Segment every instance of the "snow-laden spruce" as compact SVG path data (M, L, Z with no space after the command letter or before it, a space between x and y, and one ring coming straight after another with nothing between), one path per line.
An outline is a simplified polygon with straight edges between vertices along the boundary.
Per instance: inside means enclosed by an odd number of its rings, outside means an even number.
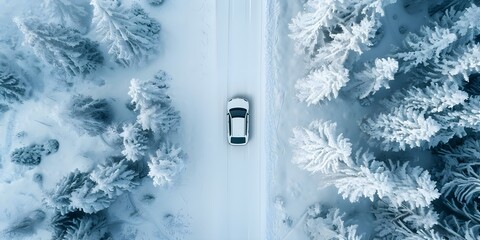
M78 76L85 76L95 71L103 65L104 59L98 48L98 44L84 37L76 30L56 24L42 23L39 19L31 18L15 18L14 20L20 30L24 35L26 44L32 47L35 53L44 63L48 65L63 78Z
M346 1L329 0L325 1L319 0L308 0L304 5L304 10L294 17L289 25L291 33L289 36L295 41L295 46L297 53L306 55L313 58L317 53L318 48L325 46L327 37L335 33L337 29L347 30L346 26L354 28L358 28L358 24L357 20L375 19L379 16L384 16L383 8L389 4L393 4L397 0L390 0L386 1L378 0ZM376 29L372 30L364 27L361 31L376 33ZM378 24L374 24L376 28L380 26Z
M24 72L13 60L14 59L10 59L5 55L0 52L0 105L10 105L17 102L22 102L26 100L30 96L31 88L30 83L27 76Z
M399 206L393 206L387 202L383 201L378 201L373 209L373 213L375 217L375 239L390 239L431 240L444 240L434 228L439 225L439 215L433 210L431 206L427 207L416 207L409 204L403 204Z
M127 124L123 126L123 132L119 134L123 139L123 144L124 148L121 153L125 156L125 158L131 161L137 161L142 159L146 156L146 152L149 150L148 146L150 139L149 135L149 131L143 130L140 124L137 123L133 124Z
M66 121L70 122L75 128L79 133L84 134L85 133L91 136L95 136L101 134L106 130L108 126L112 121L113 116L112 109L110 105L106 99L94 99L89 96L79 95L75 95L65 107L65 110L67 118Z
M376 196L387 199L392 205L397 206L407 203L417 207L423 207L427 206L440 195L435 186L435 182L431 180L429 172L419 167L411 167L406 163L401 165L388 160L388 164L376 160L374 156L367 151L358 150L354 157L347 155L351 150L350 141L340 135L335 137L335 125L329 122L325 123L314 121L308 130L301 130L297 129L291 141L295 155L293 161L301 167L313 173L322 172L322 183L335 186L342 197L352 202L356 202L363 196L373 201Z
M59 142L54 139L50 139L41 144L32 144L28 146L15 149L11 154L11 161L18 164L27 165L37 165L41 163L42 157L49 155L58 151L59 147Z
M148 16L146 12L142 9L138 3L134 3L130 8L125 7L119 0L91 0L91 4L94 8L93 17L94 26L103 43L107 45L109 55L118 63L124 66L128 66L137 64L144 60L148 59L151 55L155 53L158 48L160 29L160 24L154 19Z
M357 233L357 225L347 225L345 222L345 214L341 214L339 209L335 208L327 208L324 206L317 203L309 207L306 213L307 215L305 222L305 231L311 240L336 240L340 239L345 240L359 240L363 238L363 236Z
M400 150L404 150L408 147L412 148L417 147L424 147L429 146L429 143L442 127L441 124L431 117L430 116L426 116L425 111L402 107L394 108L390 113L381 113L373 118L366 119L360 126L361 130L370 136L370 138L377 140L381 143L381 147L385 150L392 150L396 151Z
M341 31L338 33L332 33L330 37L333 39L323 47L318 49L316 55L312 60L311 67L333 64L343 65L354 52L358 56L367 50L372 44L371 40L374 38L380 24L375 20L368 18L364 18L360 23L348 25L340 25Z
M144 130L150 129L155 133L161 133L165 134L170 132L176 130L180 122L179 112L172 106L171 98L167 95L168 83L171 79L170 76L163 71L159 71L152 79L132 79L130 83L130 89L128 93L131 97L136 111L138 111L138 115L137 120L141 125Z
M111 236L108 231L107 218L104 213L86 214L80 211L79 211L62 214L56 211L50 221L50 226L53 230L52 235L52 239L73 240L78 240L103 239L107 240Z
M433 71L437 70L442 76L447 76L451 79L455 80L457 76L462 77L464 81L469 82L469 74L480 72L480 44L470 44L454 51L454 54L444 57L440 63L435 67Z
M433 60L433 62L438 62L443 55L446 49L448 49L451 44L457 40L457 35L449 30L451 29L445 29L436 26L432 28L428 27L422 27L420 30L420 35L412 33L407 36L404 43L406 50L397 54L397 56L404 61L401 68L404 72L408 72L413 68L421 64L425 66L428 65L428 60Z
M130 190L139 185L138 180L138 173L132 170L126 159L114 159L112 158L107 160L107 163L98 165L90 174L90 179L96 184L92 189L93 193L101 192L107 195L108 198L115 198Z
M84 185L88 178L88 173L82 172L76 170L71 172L66 176L62 178L52 190L47 190L45 196L44 201L46 205L53 208L57 211L63 214L74 211L74 209L71 203L71 197L72 193Z
M402 106L409 109L422 110L428 111L434 113L441 112L445 110L450 109L465 102L468 98L468 94L460 89L458 85L451 82L441 84L433 83L423 88L417 87L411 87L396 93L389 99L382 102L383 105L391 109Z
M297 89L297 97L302 101L307 103L307 105L317 104L322 101L326 100L330 100L337 97L339 92L342 87L346 86L346 83L349 81L348 70L342 66L338 65L329 65L327 66L323 66L318 69L313 70L311 73L304 78L300 79L296 82L295 88Z
M308 128L304 128L298 127L293 129L294 136L290 141L290 142L294 148L294 153L292 162L296 164L301 168L310 172L315 173L317 172L326 173L337 171L340 163L350 161L350 157L352 150L352 145L349 140L342 135L336 133L336 123L328 121L324 122L320 121L313 121Z
M366 63L363 71L354 74L354 80L348 88L349 88L357 98L362 99L374 94L382 88L389 89L389 81L395 80L393 79L398 70L398 63L395 59L391 58L378 58L372 63Z
M148 176L152 178L154 186L161 186L159 187L170 185L172 184L185 167L185 161L186 155L181 148L177 145L166 142L167 143L162 143L160 147L156 152L154 156L150 156L150 161L148 162L149 170Z
M88 2L88 0L79 0L75 1L65 0L44 0L43 6L46 12L48 17L48 21L59 24L78 30L80 33L85 34L88 32L91 21L91 7Z

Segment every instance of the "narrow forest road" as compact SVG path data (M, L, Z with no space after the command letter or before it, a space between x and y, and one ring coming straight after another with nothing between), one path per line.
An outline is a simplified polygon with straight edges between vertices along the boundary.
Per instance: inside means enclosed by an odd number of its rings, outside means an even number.
M159 19L163 22L173 18L170 24L164 24L166 41L174 43L167 50L164 59L159 59L159 64L173 76L172 87L172 96L182 116L182 128L180 136L185 150L189 155L187 168L178 187L159 191L159 197L169 201L161 201L151 209L164 209L163 212L168 213L173 209L187 212L191 220L191 235L184 238L195 240L265 240L266 215L265 206L267 197L265 173L265 100L264 31L266 0L212 0L194 1L180 0L168 2L158 13ZM227 141L226 106L228 99L237 96L246 97L250 102L250 142L245 146L230 146ZM182 31L178 31L178 26L183 26ZM185 19L177 16L190 16Z
M225 80L226 97L224 102L233 97L246 97L250 102L250 142L245 146L228 146L227 153L227 202L228 240L235 240L264 239L262 232L264 225L262 220L265 214L262 204L265 197L265 173L263 153L264 126L265 84L263 70L263 32L264 26L262 17L265 9L262 0L232 0L228 1L217 0L217 66L219 70L219 77Z

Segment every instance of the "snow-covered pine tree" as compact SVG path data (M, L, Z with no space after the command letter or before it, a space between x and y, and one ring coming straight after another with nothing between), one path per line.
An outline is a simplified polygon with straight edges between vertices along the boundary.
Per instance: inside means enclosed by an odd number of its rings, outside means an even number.
M469 74L480 72L480 44L469 44L454 51L452 55L445 56L442 61L435 65L432 71L438 71L441 75L449 77L452 80L456 80L457 75L458 76L462 77L464 81L469 82Z
M169 105L165 106L153 105L152 107L145 109L141 109L139 115L137 116L137 120L141 125L144 130L150 129L155 133L168 133L177 129L180 123L180 119L179 112L172 107L174 106Z
M468 98L468 94L460 89L458 85L451 82L441 84L433 83L423 88L417 87L411 87L393 94L391 98L382 102L383 105L391 109L402 106L405 108L419 110L424 110L433 113L441 112L445 110L450 109L465 102Z
M322 101L326 100L330 100L337 97L339 92L342 87L346 86L346 83L349 81L348 70L342 66L338 65L327 65L311 71L307 77L297 80L295 87L297 90L297 97L302 101L307 103L307 105L313 105L317 104Z
M317 203L309 207L306 214L305 226L305 230L307 234L311 240L360 240L364 236L357 234L357 225L347 225L344 219L346 214L341 214L339 209L335 208L328 208L328 209L324 206Z
M90 96L78 95L74 95L65 108L67 120L72 123L81 134L86 133L91 136L95 136L100 134L105 131L112 120L112 110L110 105L106 99L94 99Z
M349 87L349 88L357 98L362 99L374 94L382 88L389 89L389 81L394 80L394 76L398 70L398 63L395 59L391 58L376 58L373 64L369 63L365 64L365 69L358 73L354 74L354 81Z
M49 155L58 151L59 145L58 141L54 139L48 139L45 143L41 144L32 144L28 146L15 149L11 154L11 161L18 164L29 165L36 165L40 164L43 156Z
M147 58L156 51L159 40L160 25L156 20L148 16L146 12L136 3L132 5L130 9L125 8L119 0L91 0L91 4L94 8L94 22L96 30L102 38L102 42L106 43L108 48L108 52L116 62L124 66L134 65Z
M135 106L135 110L140 111L141 108L146 109L158 104L163 105L170 105L172 99L168 96L167 92L169 88L169 82L171 81L171 77L164 71L160 70L154 77L153 79L132 79L130 83L130 87L128 93L132 99L131 103L132 102Z
M404 72L408 72L413 68L421 64L426 67L429 63L429 61L438 62L444 55L447 48L458 39L456 34L449 29L441 28L436 26L432 27L427 27L423 26L420 30L419 34L412 33L407 36L405 40L405 49L403 52L397 53L397 57L404 61L401 65L400 69Z
M120 135L123 139L123 144L124 148L121 153L130 161L136 161L140 160L144 158L148 149L148 145L150 140L150 132L142 129L142 126L138 123L133 124L128 124L123 126L123 131Z
M471 6L462 11L458 18L452 26L452 30L458 33L462 37L471 40L475 39L480 32L480 21L479 23L480 15L480 7L471 2ZM477 0L477 4L479 3Z
M107 194L103 192L99 191L94 192L95 183L89 178L87 178L84 183L81 187L74 190L70 195L70 209L80 210L86 213L95 213L107 208L113 203L116 198L109 198Z
M292 162L296 164L303 169L313 173L319 172L324 173L334 172L338 169L341 162L346 162L351 161L352 144L341 134L336 134L336 123L331 122L313 121L308 128L300 128L298 127L293 129L294 137L289 141L294 148L294 153Z
M328 122L324 124L313 122L310 130L296 130L295 137L290 141L294 148L294 163L311 172L322 172L322 183L335 186L341 195L352 202L356 202L363 196L373 201L375 197L384 198L396 206L406 203L419 207L427 206L440 195L435 188L435 182L431 181L429 172L419 167L409 167L407 163L402 165L389 161L389 164L377 161L373 155L367 151L358 150L353 160L350 156L351 147L348 139L335 135L335 125ZM301 160L302 156L307 160ZM339 145L349 147L338 147Z
M44 201L48 206L53 208L61 213L62 215L75 210L71 205L71 197L72 193L81 188L88 180L88 173L84 172L81 172L77 169L66 176L59 181L54 189L46 192Z
M88 32L91 21L91 7L88 2L88 0L79 0L75 1L65 0L44 0L43 6L46 11L48 16L48 20L54 23L60 24L70 28L78 30L80 33L84 34Z
M177 145L167 142L163 143L157 151L155 156L150 156L150 160L148 164L150 170L148 174L152 179L155 186L165 186L173 184L176 179L185 167L185 161L186 155L181 148Z
M153 79L146 80L132 79L129 94L132 98L132 102L135 106L135 110L139 112L137 119L145 131L149 129L156 133L167 133L176 130L180 122L179 112L175 110L171 104L171 100L167 93L168 87L168 83L171 79L170 76L163 71L159 71Z
M325 43L325 39L329 34L341 21L338 16L348 14L347 6L343 2L334 0L321 1L317 0L310 0L305 3L303 12L298 13L296 17L292 18L289 28L291 32L290 36L294 41L296 50L298 54L305 54L310 57L314 56L319 46L323 46Z
M96 213L98 214L86 214L81 217L72 219L70 227L67 228L64 237L61 239L70 240L91 240L95 239L102 240L112 240L110 233L108 231L107 223L107 219L105 215Z
M147 0L148 3L153 6L157 6L161 5L164 1L165 0Z
M393 150L395 151L404 150L408 147L428 147L431 140L438 134L442 127L442 125L430 116L425 116L425 111L416 110L411 108L406 108L401 106L386 114L385 113L381 113L375 117L366 119L360 126L361 130L370 136L370 138L381 142L381 147L385 150Z
M6 56L0 53L0 104L8 105L17 102L21 102L25 100L29 97L31 89L30 84L27 77L21 69L10 59Z
M344 65L344 64L353 52L360 55L372 45L371 39L374 38L380 24L376 19L368 18L364 18L358 23L354 23L347 25L339 25L342 31L338 33L333 33L329 36L333 39L318 50L310 65L313 67L333 64L338 65Z
M138 179L138 175L128 164L126 159L109 158L105 164L101 164L96 167L90 174L89 178L96 184L92 189L92 193L100 192L104 193L110 198L115 198L121 195L125 192L130 191L134 188L139 185Z
M437 117L442 124L452 129L457 128L467 128L472 129L476 131L480 131L480 96L472 96L463 104L459 110L451 111L443 115Z
M430 240L443 240L439 233L435 230L435 226L439 225L439 215L433 210L432 206L424 207L415 207L409 204L403 204L399 206L394 206L388 203L388 201L378 200L373 207L373 213L375 217L375 232L374 239L393 239Z
M359 150L356 154L352 165L345 164L340 167L338 171L326 174L323 181L324 183L334 185L343 198L347 199L352 202L356 202L362 197L369 198L372 202L377 195L380 199L386 199L394 206L399 206L406 203L416 207L425 207L440 196L434 181L432 181L429 172L419 167L409 167L408 162L402 165L389 161L389 164L375 160L373 154Z
M108 240L110 239L106 222L106 217L104 213L87 214L81 211L76 211L63 214L56 211L51 219L50 224L53 230L52 235L52 239L73 240L92 240L90 239Z
M385 1L377 0L347 1L343 1L329 0L325 1L319 0L308 0L304 5L304 10L294 17L289 25L291 33L289 36L295 41L295 46L297 53L306 55L311 58L317 55L317 50L325 46L329 41L328 39L340 29L346 30L352 33L353 28L367 32L371 32L375 33L379 26L378 22L374 23L376 29L366 29L368 28L359 29L361 24L349 29L345 26L352 26L368 18L371 20L377 20L384 15L383 9L388 5L396 2L396 0L389 0ZM357 33L353 35L359 36ZM344 34L346 37L348 34Z
M98 44L86 38L82 37L79 31L56 24L47 24L43 23L37 19L31 18L15 18L18 27L23 33L25 37L25 42L32 47L36 55L45 63L51 66L53 70L58 72L61 77L65 77L84 76L93 72L103 64L104 59L98 48Z

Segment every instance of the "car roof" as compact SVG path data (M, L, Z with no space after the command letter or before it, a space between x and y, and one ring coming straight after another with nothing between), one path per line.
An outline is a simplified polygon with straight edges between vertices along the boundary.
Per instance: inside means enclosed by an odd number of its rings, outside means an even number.
M246 135L246 130L245 128L246 120L247 119L238 117L239 118L231 118L231 122L232 134L231 132L232 137L245 137Z

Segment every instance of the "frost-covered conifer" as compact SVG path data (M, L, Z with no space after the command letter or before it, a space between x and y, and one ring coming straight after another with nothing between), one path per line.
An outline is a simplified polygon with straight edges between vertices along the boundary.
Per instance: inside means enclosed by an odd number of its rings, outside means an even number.
M321 65L319 66L332 64L343 65L347 60L351 53L361 54L368 49L368 47L372 45L371 41L375 36L379 24L375 19L365 18L359 23L353 23L350 25L340 25L342 31L331 35L332 40L323 47L318 49L313 61L312 66Z
M372 209L375 217L375 239L400 239L423 240L429 239L430 240L443 240L439 233L433 228L439 224L439 215L435 212L431 206L425 207L416 207L409 204L403 204L399 206L393 206L386 201L378 200Z
M135 187L139 185L138 180L138 174L134 171L131 168L128 164L126 159L109 158L106 164L101 164L96 167L90 174L90 179L96 184L92 189L92 193L100 192L104 193L110 198L115 198L121 195L125 192L130 191Z
M74 210L74 209L71 205L71 197L72 193L81 188L85 184L88 179L88 173L82 172L76 170L70 173L59 181L53 190L47 191L45 195L45 203L49 206L55 209L61 213L61 214L65 214Z
M346 162L350 161L352 146L348 139L341 134L336 134L336 123L330 122L315 121L310 124L308 128L298 128L293 129L294 135L290 142L294 148L294 154L292 162L296 164L301 168L313 173L319 172L326 173L336 171L339 167L340 162Z
M416 207L425 207L440 196L434 181L432 181L429 172L419 167L409 167L408 163L402 164L389 162L389 164L377 161L371 153L358 150L355 159L351 165L346 164L337 171L326 175L324 182L335 186L342 197L352 202L356 202L362 197L366 197L373 201L376 194L380 199L385 198L394 206L399 206L406 203Z
M381 112L377 117L367 119L360 127L362 131L369 135L373 139L380 141L381 145L384 150L392 150L396 151L400 150L404 150L408 147L422 147L429 146L429 143L441 129L443 127L436 120L431 117L426 117L424 111L417 110L409 108L399 107L386 114Z
M453 30L459 34L460 36L465 37L468 39L474 39L480 32L480 7L472 3L471 6L470 6L463 11L462 12L457 21L453 24L452 29Z
M110 105L106 99L94 99L89 96L79 95L75 95L70 101L65 108L67 117L68 117L67 121L71 122L76 128L80 133L86 133L91 136L95 136L100 134L105 131L112 120L112 110Z
M88 3L88 0L78 0L74 1L68 0L45 0L43 5L46 11L48 16L48 20L54 23L60 24L70 28L77 29L80 33L84 34L88 32L91 19L91 7Z
M150 170L148 174L153 180L154 186L164 186L173 184L175 180L178 176L183 170L185 165L184 160L185 162L186 155L179 146L168 143L163 143L157 151L155 156L151 156L148 165Z
M457 76L463 77L464 80L468 82L470 74L480 72L480 44L471 44L457 50L454 54L444 57L440 63L433 69L441 73L443 76L447 76L451 79L455 79L456 75Z
M345 30L351 33L358 30L375 33L380 24L374 23L376 29L371 29L364 24L357 25L351 29L345 26L351 26L363 21L368 18L371 20L377 19L385 14L382 8L397 1L395 0L389 0L385 1L377 0L347 1L343 1L329 0L325 1L319 0L307 0L304 6L304 11L300 12L297 16L293 18L289 26L291 32L290 37L295 40L295 45L296 49L299 54L305 54L310 57L314 57L318 49L324 47L328 41L327 39L339 29ZM342 35L346 37L349 33ZM353 28L359 28L354 31ZM352 34L358 36L358 34Z
M72 219L70 227L67 228L64 237L61 239L70 240L90 240L97 239L101 240L106 239L104 240L112 239L107 227L107 221L106 217L102 214L86 214L81 217Z
M15 21L25 37L25 42L32 47L36 55L55 70L63 77L84 76L95 71L103 64L104 59L95 42L81 36L79 32L73 29L64 27L63 25L41 23L38 19L28 18L21 19L16 17Z
M438 117L443 124L451 128L468 128L473 129L477 131L480 130L480 96L472 96L462 105L461 109L449 112L445 115L439 116Z
M141 125L138 123L133 124L128 124L123 126L123 131L120 135L123 139L124 150L122 150L122 154L130 161L136 161L140 160L145 156L148 149L149 137L149 131L143 130Z
M407 163L403 164L389 162L389 164L375 160L374 156L368 152L357 151L355 158L350 157L351 147L348 139L335 135L335 125L330 123L313 122L308 130L296 130L295 136L291 141L294 148L294 163L311 172L322 172L322 183L335 186L341 195L352 202L356 202L363 196L373 201L375 197L384 198L396 206L406 203L419 207L426 207L434 200L440 196L435 187L435 182L431 181L429 172L419 167L409 167Z
M446 29L434 26L433 28L427 27L421 27L419 35L412 33L407 36L405 40L405 51L398 53L397 56L404 61L401 68L404 72L408 72L411 69L421 64L426 66L431 59L434 62L438 62L440 58L444 56L444 51L449 48L450 45L458 39L456 34L452 33L450 29Z
M357 225L352 225L348 226L345 222L345 214L341 214L339 209L335 208L326 209L326 207L317 203L317 204L310 206L307 212L307 216L305 222L305 230L307 234L311 240L359 240L363 237L357 233Z
M59 212L55 212L51 220L50 225L53 230L52 235L52 239L73 240L90 240L97 239L108 240L110 235L107 227L106 220L106 216L102 213L91 214L87 214L81 211L68 212L70 213L63 214Z
M313 104L317 104L322 101L326 100L330 100L337 97L340 89L345 86L348 81L349 81L348 70L341 66L335 65L328 65L312 71L309 75L304 78L298 80L295 86L297 90L297 96L301 101L305 102L309 105Z
M161 5L164 1L165 0L147 0L148 3L153 6L157 6Z
M159 71L154 77L153 79L132 79L130 83L130 87L128 93L132 99L131 103L132 102L135 106L135 110L139 111L141 108L146 109L158 104L165 105L169 105L171 102L171 98L167 94L169 87L169 82L171 81L171 77L167 73L163 71Z
M450 83L438 84L434 83L424 88L416 87L412 87L396 93L389 99L383 102L384 105L389 108L393 108L403 106L404 108L429 111L433 113L440 112L449 109L451 109L455 106L464 103L468 98L468 94L460 89L458 85L454 83Z
M146 80L132 79L129 94L132 98L132 102L135 106L135 110L140 112L137 119L144 130L150 129L155 133L167 133L176 129L180 122L179 112L175 110L171 104L171 100L167 93L168 87L168 82L171 78L163 71L159 71L153 79Z
M40 164L43 156L49 155L58 151L59 145L58 141L54 139L51 139L42 144L33 144L28 146L15 149L11 154L11 161L15 163L26 165L36 165Z
M391 58L378 58L374 60L374 64L365 64L365 70L362 71L354 75L354 82L350 88L356 97L363 99L375 93L382 88L389 89L389 81L394 80L394 76L398 70L398 63L395 59Z
M136 120L141 124L143 129L149 129L156 133L167 133L176 130L180 123L180 119L179 112L170 105L166 106L153 105L152 107L145 109L140 110L140 112Z
M31 88L26 75L23 72L11 59L0 53L0 104L11 104L17 102L21 102L27 99L30 93Z
M124 7L119 0L91 0L91 4L94 8L94 22L97 33L102 37L102 42L106 43L108 48L108 52L116 62L124 66L128 66L136 64L143 60L147 59L149 55L153 54L157 48L159 40L160 24L154 19L148 16L144 10L137 4L133 4L130 9Z
M109 198L107 194L103 192L99 191L93 191L95 184L89 177L82 186L74 191L70 195L70 207L76 210L80 210L86 213L95 213L104 209L108 208L115 199L116 198Z

